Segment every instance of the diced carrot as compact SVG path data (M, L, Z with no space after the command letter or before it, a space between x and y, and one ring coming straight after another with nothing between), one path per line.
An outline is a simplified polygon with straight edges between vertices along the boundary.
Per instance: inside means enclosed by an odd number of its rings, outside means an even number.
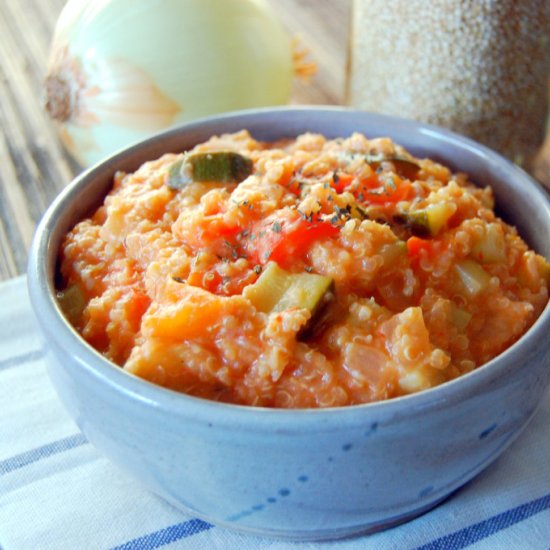
M423 250L430 254L432 248L433 242L427 239L423 239L415 236L413 236L408 239L406 243L407 247L407 251L409 258L414 259L418 258Z
M211 328L222 322L224 318L235 310L237 305L235 300L241 297L223 297L215 295L203 289L186 284L183 284L179 294L182 298L174 302L161 304L153 303L144 317L142 324L142 332L146 338L155 337L176 341L206 337L209 333Z

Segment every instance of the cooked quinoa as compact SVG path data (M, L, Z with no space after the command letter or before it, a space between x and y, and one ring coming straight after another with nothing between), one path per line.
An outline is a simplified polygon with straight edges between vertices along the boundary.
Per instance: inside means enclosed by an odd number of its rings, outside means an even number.
M344 406L382 400L430 388L473 370L505 350L529 328L547 304L550 267L546 260L528 248L515 229L494 215L492 189L474 186L466 177L428 159L418 159L387 138L368 139L357 132L347 138L329 140L315 133L273 143L259 142L243 131L214 138L183 154L167 154L143 165L133 174L118 173L102 207L71 230L62 243L60 302L73 326L98 351L125 370L154 383L203 398L254 406L300 408Z

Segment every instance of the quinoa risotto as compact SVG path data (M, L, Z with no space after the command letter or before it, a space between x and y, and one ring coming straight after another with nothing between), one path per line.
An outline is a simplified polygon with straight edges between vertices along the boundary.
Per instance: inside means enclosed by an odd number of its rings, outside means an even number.
M528 248L515 229L495 216L492 189L475 187L466 176L427 159L418 159L387 138L368 139L359 133L332 141L314 133L272 143L259 142L243 131L213 138L182 154L167 154L143 165L133 174L118 173L103 205L89 218L78 223L64 239L61 250L59 300L68 319L94 348L129 372L160 385L203 398L253 406L304 408L343 406L382 400L430 388L473 370L505 350L527 330L548 303L549 262Z

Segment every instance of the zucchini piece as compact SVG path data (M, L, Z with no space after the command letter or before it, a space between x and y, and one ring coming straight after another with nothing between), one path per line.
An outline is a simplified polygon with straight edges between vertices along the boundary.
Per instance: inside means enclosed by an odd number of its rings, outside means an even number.
M402 215L400 218L407 227L411 234L418 237L424 238L432 236L430 228L428 216L426 210L419 210L417 211L409 212Z
M217 151L219 152L199 153L190 155L187 160L191 164L192 170L191 169L193 181L213 181L227 183L238 183L244 180L252 173L253 165L252 160L238 153L230 151Z
M394 218L398 223L402 223L407 226L412 235L423 238L428 237L433 237L437 235L456 211L456 204L448 202L430 204L422 209L406 212L398 215Z
M243 296L249 300L260 311L265 313L278 312L294 308L304 308L309 310L313 318L322 305L329 299L333 285L333 278L311 273L291 273L282 269L274 262L270 262L255 283L247 286L243 291Z
M360 220L361 221L368 219L369 219L369 216L367 211L365 208L358 204L354 203L350 208L350 212L351 218Z
M464 331L472 318L472 314L465 310L459 307L452 303L451 310L451 318L452 322L456 327L460 331Z
M451 202L441 202L428 205L425 210L428 221L428 225L431 236L437 235L446 224L451 217L453 216L457 209L456 204Z
M397 174L412 181L416 180L421 168L417 162L411 159L402 156L394 155L387 155L382 154L378 155L366 155L365 160L375 171L384 162L391 162L394 166Z
M506 259L506 253L504 232L499 224L495 223L490 223L486 226L484 235L472 248L472 255L474 258L482 263L495 263L504 262Z
M169 168L166 181L167 186L175 190L181 189L193 182L239 183L248 177L253 172L253 163L251 159L233 151L216 151L190 154L183 159L177 161Z
M57 292L57 300L64 314L72 325L77 325L78 321L79 321L86 306L86 301L82 290L76 285L69 285L66 289Z
M182 189L193 182L191 175L189 171L189 167L182 158L172 164L169 168L166 177L165 183L171 190L178 190Z
M487 287L490 281L491 277L483 268L479 263L473 260L468 259L458 262L455 268L465 288L470 296L476 296Z

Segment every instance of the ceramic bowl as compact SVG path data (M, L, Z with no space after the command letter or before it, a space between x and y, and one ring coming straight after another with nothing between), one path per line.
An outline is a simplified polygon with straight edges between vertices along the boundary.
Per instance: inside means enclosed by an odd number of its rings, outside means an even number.
M548 307L530 330L506 352L474 372L430 390L384 402L322 410L274 410L222 404L184 395L151 384L120 370L87 345L65 321L56 303L54 281L59 243L68 228L101 203L116 170L130 171L165 152L178 152L219 133L248 129L254 137L264 140L293 136L306 131L319 132L329 137L346 136L357 130L370 137L389 136L418 156L431 157L470 174L473 180L494 187L499 213L516 226L531 246L550 258L550 206L547 196L523 171L491 151L467 139L438 128L384 116L336 108L285 108L228 114L180 127L128 148L82 174L66 188L48 210L38 228L30 256L28 282L32 303L45 337L49 372L60 398L89 441L119 467L155 493L194 516L212 523L265 535L301 540L328 539L377 530L406 521L436 505L494 461L524 429L537 407L550 376L550 311Z

